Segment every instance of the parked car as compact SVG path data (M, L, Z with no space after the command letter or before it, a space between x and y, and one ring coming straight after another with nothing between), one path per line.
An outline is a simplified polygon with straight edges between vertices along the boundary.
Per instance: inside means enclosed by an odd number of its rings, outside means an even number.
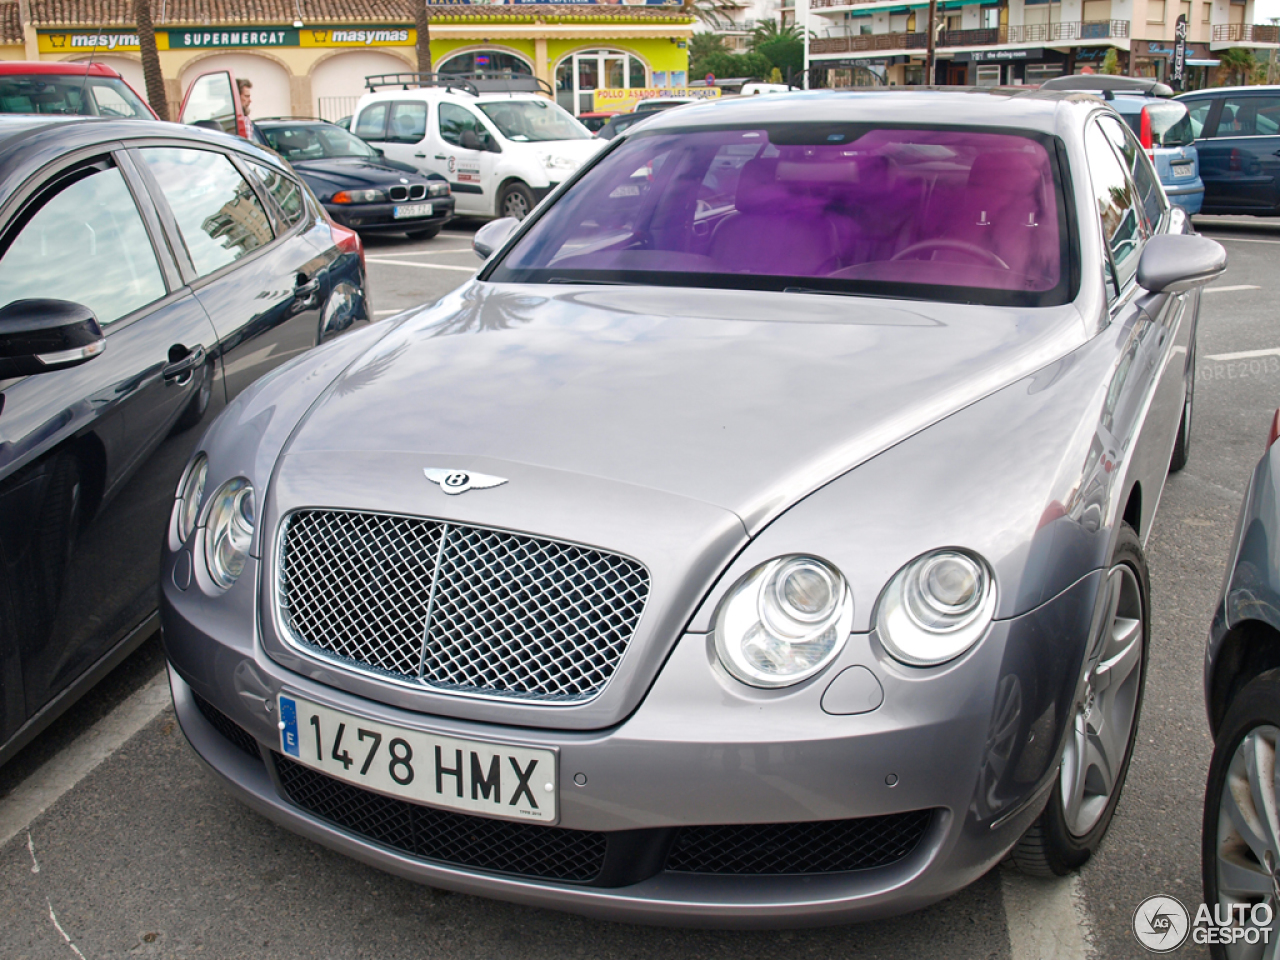
M670 96L672 97L654 97L640 100L635 104L634 112L641 113L665 110L693 103L702 102L703 98Z
M657 111L648 111L614 115L595 135L602 140L611 140L620 133L634 126L640 122L656 115Z
M187 86L179 111L179 123L221 131L266 146L265 141L244 108L234 74L226 69L200 74Z
M1242 504L1235 542L1228 559L1228 571L1212 623L1206 655L1205 675L1208 716L1215 743L1205 800L1202 859L1204 902L1224 917L1231 913L1234 936L1259 938L1248 930L1266 919L1267 942L1274 945L1280 932L1276 919L1275 873L1280 861L1280 835L1275 828L1279 786L1275 778L1277 738L1280 733L1280 567L1275 548L1280 531L1280 444L1280 414L1278 410ZM1234 957L1220 946L1209 947L1214 958ZM1265 902L1272 908L1269 915L1251 908ZM1234 943L1253 950L1246 939Z
M1137 138L1103 102L1057 94L886 90L758 97L664 112L622 138L525 221L497 220L475 235L482 271L438 303L321 349L232 403L203 439L176 494L162 569L164 634L177 716L195 750L238 798L289 829L397 874L445 888L620 920L755 926L847 921L916 909L978 879L1010 853L1029 871L1059 874L1080 866L1101 843L1120 797L1137 725L1151 634L1146 541L1167 471L1186 460L1199 286L1223 272L1226 254L1168 204Z
M434 238L453 217L454 203L447 180L438 174L421 175L416 168L384 157L368 144L336 125L319 120L271 118L254 123L268 145L287 160L316 195L334 221L363 233L405 233L412 239Z
M1212 88L1181 95L1175 99L1187 106L1205 188L1205 198L1201 213L1280 216L1280 85L1229 88Z
M353 232L330 224L315 201L275 155L240 140L153 121L0 116L0 762L6 761L156 628L158 554L168 515L168 488L177 481L206 421L262 373L368 319L360 241Z
M555 187L603 147L570 113L538 93L483 91L466 77L442 75L439 80L421 79L423 86L404 90L400 84L363 95L353 116L351 132L381 150L387 158L412 165L425 173L437 173L448 179L459 216L522 218Z
M608 121L617 114L610 112L590 112L577 115L578 121L590 132L598 134Z
M1052 79L1042 85L1042 89L1077 90L1093 93L1105 99L1123 118L1137 136L1155 165L1160 180L1170 201L1191 214L1200 213L1206 188L1199 174L1199 160L1189 116L1185 106L1167 99L1173 94L1172 88L1153 79L1100 75L1077 75Z
M0 114L80 115L119 118L158 119L153 110L113 68L100 63L0 61Z

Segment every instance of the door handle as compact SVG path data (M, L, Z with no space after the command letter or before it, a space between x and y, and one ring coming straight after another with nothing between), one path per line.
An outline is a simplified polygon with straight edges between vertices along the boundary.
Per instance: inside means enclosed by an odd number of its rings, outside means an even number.
M316 305L316 295L320 288L320 282L318 278L307 279L304 274L298 273L294 293L294 307L298 310L308 309Z
M444 160L448 159L446 155L441 154L437 154L436 156L435 154L435 159L440 160Z
M419 158L426 159L426 154L422 152L416 152L414 155L415 158Z
M172 382L179 381L185 383L184 377L189 379L192 372L204 364L206 357L206 352L203 346L197 346L193 349L189 349L179 343L170 348L169 353L170 362L161 369L162 377L165 382Z

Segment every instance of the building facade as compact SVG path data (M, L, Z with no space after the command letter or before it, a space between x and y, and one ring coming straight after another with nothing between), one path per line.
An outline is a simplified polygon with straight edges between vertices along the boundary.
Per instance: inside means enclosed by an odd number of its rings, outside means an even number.
M1254 0L1007 0L985 3L975 0L939 0L935 83L982 85L1038 83L1059 75L1100 70L1108 50L1115 49L1121 74L1166 79L1170 73L1178 15L1188 18L1187 53L1191 87L1209 84L1219 51L1235 47L1251 48L1263 59L1280 46L1280 27L1254 24ZM829 85L844 85L872 72L887 83L914 84L930 82L925 75L928 3L897 0L795 0L799 22L808 21L814 37L809 46L812 67L827 67Z
M226 69L253 82L253 116L319 116L333 121L350 114L369 76L416 71L416 36L411 0L152 0L152 13L168 102L174 114L191 79L210 70ZM687 70L687 45L695 19L672 4L438 3L429 7L433 65L436 70L456 73L513 71L540 77L556 91L556 100L576 114L591 111L591 91L599 87L682 86ZM0 60L97 61L116 68L141 95L145 92L131 0L0 0Z

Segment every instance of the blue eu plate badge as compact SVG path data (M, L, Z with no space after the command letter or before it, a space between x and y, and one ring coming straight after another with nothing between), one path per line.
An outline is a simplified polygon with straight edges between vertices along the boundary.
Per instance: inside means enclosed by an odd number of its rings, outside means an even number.
M294 700L284 696L279 696L279 702L281 725L281 738L282 748L289 756L300 757L299 739L297 725L297 708Z

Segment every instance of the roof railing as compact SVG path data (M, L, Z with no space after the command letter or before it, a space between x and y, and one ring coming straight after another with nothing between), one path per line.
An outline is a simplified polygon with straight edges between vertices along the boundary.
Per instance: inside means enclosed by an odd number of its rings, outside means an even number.
M372 92L388 89L399 89L442 88L448 92L456 91L476 96L485 93L540 93L554 98L554 91L548 82L534 76L506 71L479 71L465 74L408 72L366 76L366 88Z

